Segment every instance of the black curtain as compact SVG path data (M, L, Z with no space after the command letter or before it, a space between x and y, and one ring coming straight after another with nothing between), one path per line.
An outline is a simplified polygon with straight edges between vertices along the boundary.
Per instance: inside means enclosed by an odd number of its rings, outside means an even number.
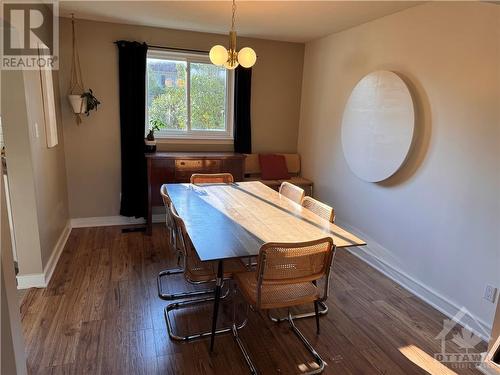
M240 153L252 153L251 136L251 89L252 69L239 66L235 70L234 99L234 151Z
M146 63L147 45L144 43L124 41L116 41L119 52L119 84L121 147L121 173L122 177L121 188L121 201L120 214L126 216L145 217L147 213L147 175L146 162L144 154L145 120L146 92Z

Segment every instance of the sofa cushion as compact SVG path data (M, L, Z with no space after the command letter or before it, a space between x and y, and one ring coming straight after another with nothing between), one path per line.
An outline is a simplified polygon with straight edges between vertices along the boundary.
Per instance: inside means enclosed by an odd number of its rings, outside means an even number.
M247 175L257 175L261 173L259 161L259 154L254 153L252 154L246 154L245 162L245 166L244 173ZM278 155L283 155L285 158L288 171L290 175L296 175L300 174L301 165L300 156L299 154L284 153L282 154L278 153Z
M296 175L300 173L301 168L300 155L298 154L279 154L284 156L285 158L288 171L290 174L294 174Z
M245 169L244 173L249 175L260 174L259 154L246 154L245 163Z
M264 180L278 180L289 179L290 177L287 167L286 160L283 155L271 154L259 154L259 162L263 181Z

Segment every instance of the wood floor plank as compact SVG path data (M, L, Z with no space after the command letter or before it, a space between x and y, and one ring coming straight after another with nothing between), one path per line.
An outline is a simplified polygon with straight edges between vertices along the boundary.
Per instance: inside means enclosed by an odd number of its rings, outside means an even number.
M140 232L122 233L121 227L110 227L73 229L50 283L46 289L32 289L25 295L21 308L23 331L26 338L29 373L33 375L95 375L182 374L191 375L248 374L248 369L231 335L217 336L215 352L209 353L207 340L185 343L170 341L166 330L163 309L169 302L158 299L156 276L160 270L176 266L175 252L170 247L165 225L154 225L152 238ZM443 324L443 315L348 252L338 250L332 275L328 315L321 318L321 335L316 335L314 319L296 321L297 326L326 361L325 374L374 374L417 375L433 373L468 375L478 374L477 370L464 368L448 369L433 359L434 353L440 351L440 341L435 339ZM276 325L267 318L266 313L250 312L248 324L240 333L261 374L298 374L314 367L311 357L296 338L286 323ZM212 309L211 303L173 312L174 328L182 333L209 329ZM164 290L193 290L200 287L186 284L181 274L164 280ZM219 326L229 324L232 318L232 300L228 299L221 304ZM236 296L239 319L244 313L242 301ZM313 306L303 306L296 311L311 311ZM449 349L460 349L448 338ZM451 333L459 333L459 325ZM485 342L477 346L483 351Z

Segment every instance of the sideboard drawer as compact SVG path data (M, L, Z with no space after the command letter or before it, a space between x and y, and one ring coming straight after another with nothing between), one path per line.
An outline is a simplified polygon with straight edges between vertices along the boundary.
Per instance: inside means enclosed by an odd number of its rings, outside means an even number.
M204 166L203 170L207 172L208 173L218 173L221 171L221 167L222 163L221 160L214 160L206 159L208 160L204 160Z
M198 171L202 169L203 167L203 160L185 160L179 159L181 160L175 160L175 170L178 171Z

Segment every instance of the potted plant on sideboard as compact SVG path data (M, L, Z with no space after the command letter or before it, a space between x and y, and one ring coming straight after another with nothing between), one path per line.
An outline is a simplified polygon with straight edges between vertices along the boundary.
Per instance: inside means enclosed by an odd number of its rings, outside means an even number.
M166 127L166 125L163 121L155 119L151 119L149 123L149 132L145 140L145 151L148 152L155 152L156 150L156 140L154 134L162 129Z

